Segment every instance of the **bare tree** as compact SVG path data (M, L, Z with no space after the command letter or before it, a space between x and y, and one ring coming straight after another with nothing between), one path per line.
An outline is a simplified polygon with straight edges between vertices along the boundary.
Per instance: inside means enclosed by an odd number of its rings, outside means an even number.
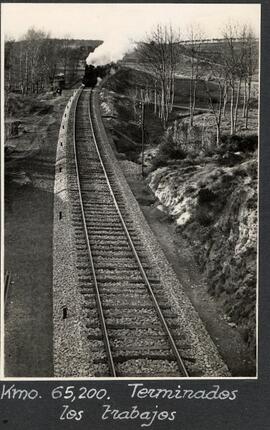
M38 93L52 86L55 76L62 64L66 73L67 67L71 68L71 73L76 74L78 65L81 58L81 54L80 50L69 46L69 39L52 39L48 33L31 27L19 41L6 41L5 46L5 63L6 79L5 86L13 89L20 90L22 94L34 93Z
M209 106L210 110L213 115L215 123L216 131L216 141L217 147L220 143L221 133L222 118L223 118L222 114L224 103L226 96L226 75L224 75L224 69L222 65L218 65L215 63L210 63L211 69L210 73L205 81L205 86L206 92L208 96Z
M196 104L196 99L197 85L201 75L201 58L202 41L204 37L203 33L200 27L198 26L191 25L188 30L188 36L189 42L186 48L186 52L190 59L191 71L189 93L189 100L190 122L190 126L193 127L193 121Z
M63 68L64 77L66 78L68 64L69 60L69 56L70 50L69 43L70 35L68 34L66 34L62 42L62 45L60 49L59 55L61 64Z
M252 78L258 66L258 44L254 32L251 27L247 27L244 40L243 41L245 52L244 60L243 64L244 72L243 70L244 76L244 97L242 115L245 119L245 127L247 130L248 126L249 113L251 94Z
M13 74L14 70L13 69L13 65L15 62L15 51L14 47L16 41L11 38L5 38L5 55L4 59L5 77L5 87L6 91L10 91L11 89L13 78Z
M30 28L24 37L25 66L24 85L24 92L28 93L29 92L33 93L35 92L39 92L39 85L41 77L42 64L42 60L45 60L43 53L44 53L44 41L49 39L49 35L42 31Z
M175 76L176 67L179 60L179 46L180 38L178 34L170 27L158 25L146 39L146 40L138 44L138 50L139 58L144 65L153 77L154 97L154 105L155 112L158 112L164 127L165 128L170 111L171 112L174 100Z
M52 39L46 39L48 40L44 40L44 45L43 49L44 53L44 57L42 63L42 64L44 68L45 78L47 82L49 82L50 86L52 86L60 61L60 57L59 55L61 47L58 42Z
M224 50L222 54L222 61L226 71L228 88L230 91L230 112L231 134L236 132L238 120L238 115L242 94L243 92L243 115L248 119L248 112L250 100L251 86L252 77L257 65L257 56L254 49L255 48L253 31L246 25L238 26L235 24L228 24L223 31L223 36L225 41ZM247 126L247 120L246 121L246 128Z

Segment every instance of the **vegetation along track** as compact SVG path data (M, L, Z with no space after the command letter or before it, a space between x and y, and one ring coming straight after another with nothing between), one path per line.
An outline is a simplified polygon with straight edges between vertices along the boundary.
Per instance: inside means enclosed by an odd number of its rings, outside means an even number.
M72 181L71 185L72 215L78 259L77 264L80 291L84 298L84 309L89 341L95 344L95 354L96 376L189 376L189 362L194 364L195 359L188 354L189 347L184 336L179 334L178 316L164 297L158 276L151 267L128 210L122 198L111 164L111 160L105 154L92 99L93 90L84 89L76 100L73 142L74 153L69 165Z

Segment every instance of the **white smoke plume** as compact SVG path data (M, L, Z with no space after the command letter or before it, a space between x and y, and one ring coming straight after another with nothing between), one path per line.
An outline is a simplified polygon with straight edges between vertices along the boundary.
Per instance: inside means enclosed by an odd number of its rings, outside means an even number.
M88 65L98 66L102 66L122 59L124 55L134 47L134 43L129 40L124 41L119 39L112 38L108 41L103 42L103 44L96 48L94 52L90 53L86 61Z

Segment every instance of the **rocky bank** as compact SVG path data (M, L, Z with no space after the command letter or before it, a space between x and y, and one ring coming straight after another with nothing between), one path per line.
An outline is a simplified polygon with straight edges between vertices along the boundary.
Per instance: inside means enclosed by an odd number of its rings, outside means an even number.
M241 163L230 167L220 166L218 162L208 159L201 163L194 160L194 164L189 164L184 160L173 163L168 166L159 168L149 174L149 185L162 204L174 219L177 225L176 232L186 238L193 249L195 257L201 269L207 280L209 293L222 303L225 311L232 323L237 326L253 352L255 349L256 305L256 259L257 237L257 189L256 172L257 164L256 157L254 156Z

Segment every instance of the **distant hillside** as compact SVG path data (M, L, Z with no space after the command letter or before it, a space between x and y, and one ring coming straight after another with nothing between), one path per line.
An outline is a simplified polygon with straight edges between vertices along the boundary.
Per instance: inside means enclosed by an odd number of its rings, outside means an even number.
M10 92L14 91L24 94L44 92L54 86L55 77L61 73L64 77L66 86L69 87L81 80L84 74L86 60L89 54L104 42L100 40L84 39L61 39L45 37L39 37L40 32L34 32L32 37L26 37L20 41L9 41L5 43L5 89Z
M61 44L65 43L68 47L74 49L79 47L80 48L84 47L87 48L91 48L94 52L94 48L95 49L103 43L103 41L102 40L82 39L58 39L56 38L51 40L57 43Z
M221 59L225 49L226 39L206 39L199 42L194 41L194 45L200 45L200 60L202 63L213 62L219 63ZM179 44L181 52L179 59L179 65L177 68L177 74L184 76L189 76L191 71L190 64L191 64L190 55L190 48L191 42L187 40L188 41L183 41ZM140 62L139 57L139 51L136 47L134 50L129 52L125 54L123 59L118 63L125 66L129 66L138 69L136 65ZM255 38L254 43L255 50L254 48L253 52L256 52L257 58L259 55L259 40ZM235 39L234 43L236 47L241 44L242 39ZM259 70L257 69L253 77L254 82L258 80L258 74Z
M103 41L102 40L82 39L72 39L62 38L64 39L56 38L50 38L49 40L57 45L66 46L73 49L80 47L86 47L94 50L97 47L103 43ZM9 41L5 43L10 44L12 44L10 43L17 45L26 46L29 42L29 40L22 40L18 41Z

